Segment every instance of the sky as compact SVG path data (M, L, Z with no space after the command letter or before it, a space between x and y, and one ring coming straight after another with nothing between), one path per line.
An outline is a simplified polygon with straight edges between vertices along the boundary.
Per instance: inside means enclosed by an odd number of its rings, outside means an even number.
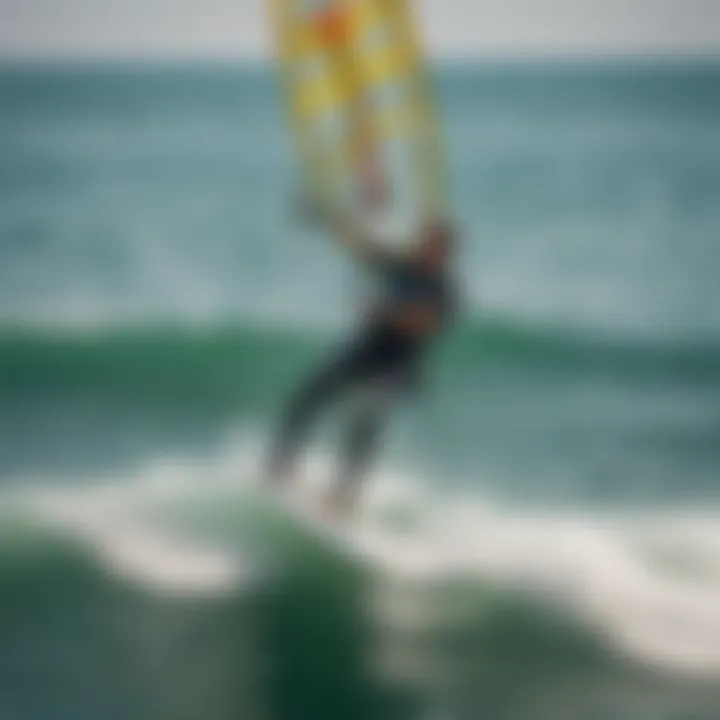
M720 0L416 0L426 42L433 54L444 57L540 55L616 55L639 54L666 55L720 55ZM0 0L0 56L125 57L160 57L255 58L269 55L269 37L266 8L270 0Z

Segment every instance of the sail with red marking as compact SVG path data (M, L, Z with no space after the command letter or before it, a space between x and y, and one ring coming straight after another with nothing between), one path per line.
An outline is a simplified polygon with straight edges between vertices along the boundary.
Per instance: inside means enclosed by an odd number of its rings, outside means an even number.
M425 61L408 0L271 0L284 99L298 156L300 171L306 193L342 208L366 211L383 227L390 243L411 237L415 229L426 220L445 214L447 209L443 157L434 102Z

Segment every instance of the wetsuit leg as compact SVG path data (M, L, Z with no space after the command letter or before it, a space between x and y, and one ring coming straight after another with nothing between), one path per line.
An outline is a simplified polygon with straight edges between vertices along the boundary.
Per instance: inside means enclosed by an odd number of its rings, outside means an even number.
M320 413L342 393L344 389L353 385L360 366L357 357L351 353L347 353L332 360L318 371L296 391L282 416L278 435L270 460L270 476L281 477L292 465L312 426Z
M390 407L396 399L398 389L392 379L370 381L360 404L351 418L347 431L339 479L339 483L349 489L356 485L366 473L371 462L377 453L377 447L381 439L385 421Z

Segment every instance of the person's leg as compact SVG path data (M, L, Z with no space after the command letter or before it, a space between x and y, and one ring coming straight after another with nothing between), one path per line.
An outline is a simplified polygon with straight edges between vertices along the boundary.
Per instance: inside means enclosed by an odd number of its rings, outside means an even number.
M392 379L386 380L370 381L367 388L363 388L363 395L349 422L337 480L328 497L331 512L336 515L345 515L352 511L360 485L376 455L388 415L397 400L398 389Z
M311 427L322 410L339 395L343 388L352 381L355 364L351 355L346 355L332 360L318 371L295 392L282 415L279 428L270 457L268 473L273 482L283 482L292 469L297 455L302 446Z

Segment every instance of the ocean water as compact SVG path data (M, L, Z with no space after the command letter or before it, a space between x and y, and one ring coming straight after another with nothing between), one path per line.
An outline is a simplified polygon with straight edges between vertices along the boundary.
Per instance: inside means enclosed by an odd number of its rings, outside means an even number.
M463 720L720 719L720 167L720 65L585 62L451 65L436 69L454 203L464 238L457 267L464 294L463 316L435 351L425 394L397 412L368 488L349 554L273 514L251 491L272 424L289 390L350 328L362 284L348 260L297 218L296 179L273 74L261 66L3 66L0 81L0 718L11 720L325 720ZM311 485L331 478L343 407L320 428L305 471Z

